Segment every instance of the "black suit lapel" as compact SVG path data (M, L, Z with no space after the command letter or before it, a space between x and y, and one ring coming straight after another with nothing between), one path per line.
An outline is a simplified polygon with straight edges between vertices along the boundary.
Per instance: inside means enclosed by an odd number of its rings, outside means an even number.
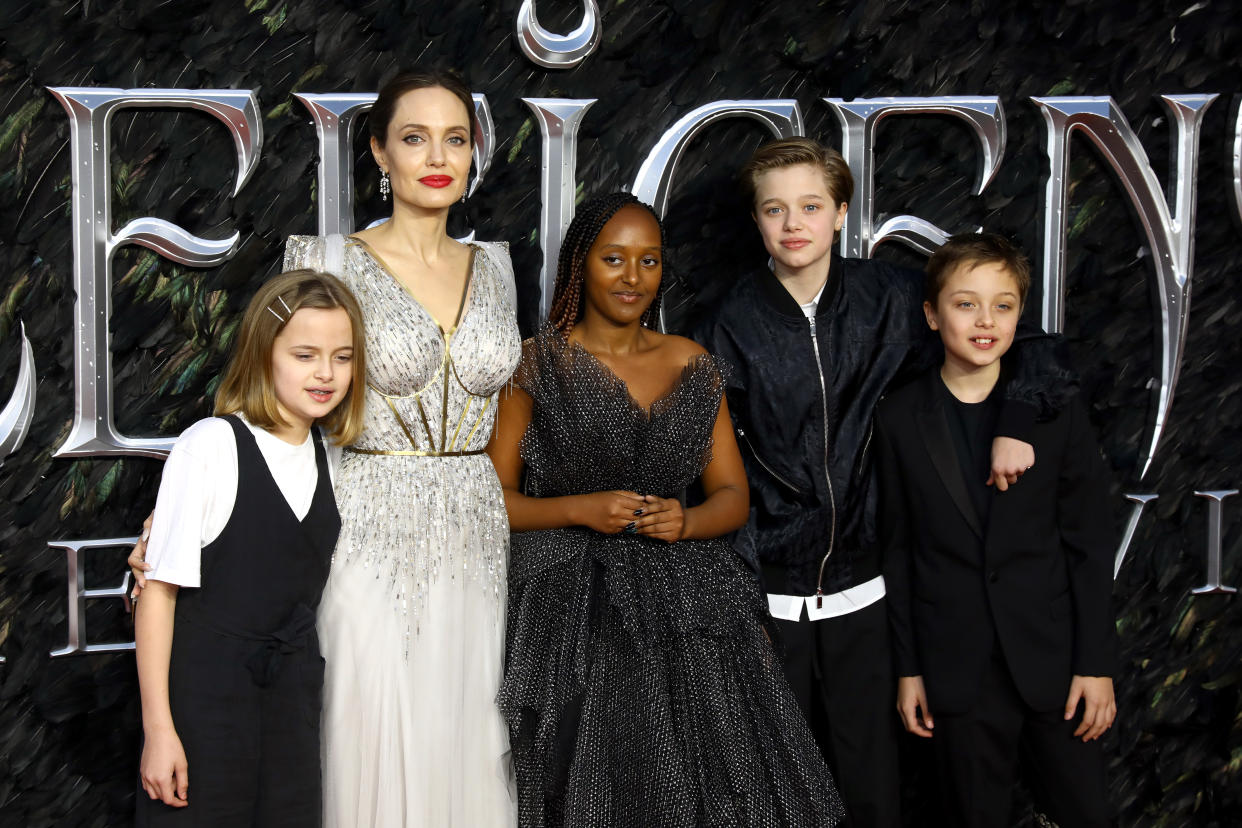
M928 375L928 382L925 391L925 405L916 416L923 443L948 493L971 528L980 539L984 539L984 531L965 484L938 389L935 384L940 381L938 375L934 372Z

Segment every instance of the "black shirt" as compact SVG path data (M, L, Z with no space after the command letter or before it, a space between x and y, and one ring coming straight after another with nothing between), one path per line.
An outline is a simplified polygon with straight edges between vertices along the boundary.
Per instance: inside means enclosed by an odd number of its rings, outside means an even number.
M956 398L941 379L939 385L943 395L947 420L955 451L969 494L983 526L987 525L993 488L986 485L991 466L991 444L996 431L996 423L1003 400L998 390L1000 382L983 402L975 403L965 403Z

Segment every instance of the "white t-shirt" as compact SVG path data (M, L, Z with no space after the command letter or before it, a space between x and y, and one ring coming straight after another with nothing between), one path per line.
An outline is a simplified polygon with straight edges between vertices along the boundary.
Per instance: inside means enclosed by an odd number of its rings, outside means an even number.
M817 310L818 304L826 287L827 282L825 280L825 283L819 290L813 299L805 304L801 304L800 307L807 318L811 319L815 317Z
M200 586L200 550L218 537L228 523L237 494L238 460L236 439L230 424L220 417L199 420L181 434L165 463L145 560L154 567L146 577L184 587ZM317 483L314 443L310 434L301 445L291 445L243 419L281 492L300 521L309 510ZM334 479L342 449L324 439L330 478Z

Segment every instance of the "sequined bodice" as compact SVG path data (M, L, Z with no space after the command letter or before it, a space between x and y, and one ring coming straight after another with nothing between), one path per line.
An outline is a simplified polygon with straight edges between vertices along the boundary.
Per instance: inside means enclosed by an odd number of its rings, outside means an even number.
M497 245L476 244L468 294L457 327L446 331L363 245L352 240L345 245L342 278L360 300L366 327L367 377L365 430L354 447L374 451L417 450L435 452L481 451L487 444L495 418L495 394L514 371L520 349L507 255L496 250ZM322 237L292 237L289 243L291 256L322 261Z
M547 327L523 345L523 358L514 380L533 398L532 420L520 446L527 469L529 492L540 497L614 489L623 489L669 497L676 496L698 477L710 458L711 436L723 389L720 368L711 356L696 357L688 364L673 386L646 411L629 395L627 385L594 356L576 344L566 344L559 334Z

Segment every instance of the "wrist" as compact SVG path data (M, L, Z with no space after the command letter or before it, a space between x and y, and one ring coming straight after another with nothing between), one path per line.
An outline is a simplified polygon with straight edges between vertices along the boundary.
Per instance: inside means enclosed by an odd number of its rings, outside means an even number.
M572 495L564 497L562 502L563 512L567 526L586 526L588 524L585 518L584 502L588 495Z
M695 511L700 507L684 510L683 515L683 520L679 540L691 538L698 538L695 534Z

